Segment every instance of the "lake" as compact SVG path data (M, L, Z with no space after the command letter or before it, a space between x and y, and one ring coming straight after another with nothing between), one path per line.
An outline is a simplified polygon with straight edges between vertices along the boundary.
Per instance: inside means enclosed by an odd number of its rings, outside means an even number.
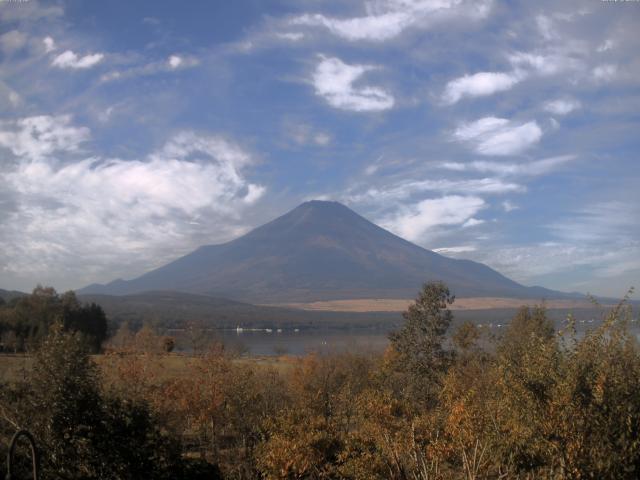
M348 351L370 352L381 353L388 344L388 334L394 327L390 326L386 328L338 329L226 329L211 330L207 331L207 337L221 341L228 349L252 356L287 355L304 355L311 352L326 353L336 353ZM503 323L495 322L480 324L492 336L499 336L508 325L508 321ZM577 332L579 337L583 335L585 331L596 328L599 324L599 320L579 320L576 325ZM640 342L640 326L637 320L630 325L630 329ZM188 342L183 339L179 344L179 348L184 351L194 350L188 346ZM557 327L562 326L557 321ZM452 330L456 328L454 323Z

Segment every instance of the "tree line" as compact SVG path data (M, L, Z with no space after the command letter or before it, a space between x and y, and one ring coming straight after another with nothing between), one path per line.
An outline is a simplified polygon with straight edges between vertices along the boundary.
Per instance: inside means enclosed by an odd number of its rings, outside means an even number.
M634 313L624 301L603 315L603 323L579 336L571 316L562 331L556 333L543 307L521 308L500 337L493 338L470 322L451 332L453 294L441 283L426 284L415 302L404 313L404 325L390 336L390 347L381 355L354 352L287 359L286 368L269 367L233 357L221 344L214 344L204 353L180 360L188 362L187 376L166 371L178 357L158 350L156 341L147 342L153 349L114 351L102 357L99 368L89 356L82 335L55 323L39 346L30 379L4 384L0 390L0 414L4 441L15 428L29 428L41 444L47 478L141 479L146 478L305 479L526 479L638 478L640 471L640 349L636 338L628 329Z
M46 338L55 323L59 323L65 331L79 333L91 352L96 353L100 352L102 344L106 339L108 333L107 318L102 308L94 303L81 304L72 290L59 295L54 288L37 286L30 295L14 298L7 302L0 298L0 347L3 352L16 352L35 351L40 343Z

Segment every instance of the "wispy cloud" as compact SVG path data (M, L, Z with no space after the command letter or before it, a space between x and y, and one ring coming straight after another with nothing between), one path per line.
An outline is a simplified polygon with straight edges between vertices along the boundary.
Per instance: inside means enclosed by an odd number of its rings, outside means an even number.
M637 218L640 218L640 204L632 202L627 203L619 201L606 201L588 204L581 209L572 211L570 217L549 224L548 227L558 238L575 243L589 243L612 242L628 236L629 226L638 226Z
M40 2L31 1L29 2L20 2L19 8L5 8L2 9L2 19L7 22L26 21L32 22L40 20L45 20L50 21L61 17L64 13L64 9L59 5L46 5ZM2 2L6 4L10 2Z
M16 91L5 84L0 80L0 107L4 106L14 108L20 106L23 101L22 97ZM9 110L9 108L6 109Z
M309 146L326 147L331 143L332 139L331 135L327 132L323 130L315 128L311 125L307 123L298 121L288 120L283 123L284 134L287 138L287 142L291 140L296 144L300 146Z
M0 35L0 50L6 55L10 54L23 48L27 43L28 37L25 33L18 30L12 30Z
M312 80L317 95L322 97L332 106L336 108L361 112L386 110L392 108L394 104L394 99L392 95L380 88L371 86L354 85L364 74L378 67L368 65L349 65L334 57L326 57L322 56L316 68Z
M442 247L433 249L434 252L444 255L458 254L465 253L473 252L477 250L477 247L472 245L459 245L461 246L456 246Z
M557 115L566 115L577 109L581 108L581 103L575 99L569 98L562 98L546 102L544 106L544 110L550 113Z
M442 168L455 171L474 171L486 173L491 173L502 176L537 176L546 174L555 170L560 166L565 164L577 158L576 155L562 155L528 162L518 163L507 163L486 161L456 162L446 162L441 164Z
M85 127L76 127L71 124L71 119L70 115L56 116L50 116L42 115L11 121L0 122L0 146L9 149L15 156L38 160L60 151L73 152L77 151L80 145L89 138L89 129Z
M371 187L362 192L353 192L347 195L347 200L351 203L378 203L392 200L396 201L410 198L411 196L427 192L456 193L462 193L480 195L495 195L526 191L525 187L517 183L507 182L493 178L481 178L483 179L453 180L448 179L432 180L403 180L393 184L380 187Z
M101 76L100 81L104 83L129 79L144 76L153 75L166 72L174 72L198 66L200 62L198 58L191 55L173 54L162 60L158 60L145 63L122 69L109 71Z
M567 71L581 69L584 63L582 59L562 52L543 53L535 52L517 52L509 55L509 60L516 69L528 69L534 73L545 76L556 75Z
M510 212L518 209L519 207L512 202L508 200L504 200L501 204L505 212L509 213Z
M500 156L517 154L522 152L537 143L542 138L542 131L535 121L524 123L516 123L507 119L492 117L485 117L475 121L460 125L453 133L454 138L470 145L478 154Z
M618 66L611 64L603 64L595 67L592 72L593 77L596 81L603 82L607 82L613 80L616 76L618 72Z
M553 241L540 242L523 245L502 245L499 249L488 245L470 254L474 259L484 262L516 280L528 283L535 282L544 277L548 283L550 275L558 279L556 285L549 285L553 288L585 290L590 285L599 285L598 289L612 295L620 295L624 292L614 288L628 288L640 278L640 243L637 239L637 223L635 219L640 215L640 210L637 204L612 201L590 203L579 209L566 213L561 220L550 222L546 227L553 235ZM628 278L628 284L609 287L603 286L602 279L620 277ZM561 284L566 279L576 283L575 274L576 270L582 271L580 278L585 284L569 287L570 283Z
M303 39L305 35L301 32L278 32L280 33L276 33L276 36L281 39L290 41L295 42L299 41Z
M505 245L498 249L489 247L472 252L463 252L462 256L469 257L487 264L509 277L526 284L537 284L542 278L549 287L567 291L571 290L588 291L590 285L599 285L598 290L612 296L622 295L631 284L607 287L602 279L609 279L626 275L630 277L640 275L640 244L635 242L618 245L614 249L591 245L579 245L568 243L544 242L530 245L512 246ZM581 279L583 283L574 279L576 269L582 271ZM556 281L549 285L551 277L556 277ZM459 256L459 252L449 252L454 256Z
M413 27L425 27L455 18L461 18L474 20L485 18L491 10L492 1L469 2L457 0L438 0L434 1L412 0L379 0L366 3L366 15L348 18L341 18L318 14L306 14L294 17L290 21L290 25L321 27L325 28L335 35L350 41L370 41L379 42L388 40L398 36L407 29Z

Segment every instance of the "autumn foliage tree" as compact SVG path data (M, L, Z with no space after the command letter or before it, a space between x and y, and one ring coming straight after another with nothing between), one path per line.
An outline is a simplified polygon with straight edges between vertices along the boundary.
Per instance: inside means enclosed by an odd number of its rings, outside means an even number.
M88 354L88 347L79 333L66 332L61 324L54 324L38 349L31 374L27 381L4 390L0 403L4 413L15 427L30 430L37 440L45 478L70 479L139 479L147 478L164 479L197 478L198 471L206 471L183 458L180 438L170 434L163 421L144 399L115 396L103 391L100 370ZM218 471L211 466L209 473Z

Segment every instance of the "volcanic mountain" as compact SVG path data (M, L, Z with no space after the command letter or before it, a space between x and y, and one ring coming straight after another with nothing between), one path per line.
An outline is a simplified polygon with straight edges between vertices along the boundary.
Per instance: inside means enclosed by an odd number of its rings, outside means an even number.
M568 295L538 287L525 287L509 279L487 266L473 261L449 258L413 244L372 223L340 203L310 200L286 214L232 241L222 244L204 246L164 266L129 281L117 280L105 285L94 284L82 289L79 293L122 295L162 290L208 295L256 303L278 303L361 298L414 298L424 281L443 280L456 295L466 297L560 298Z

